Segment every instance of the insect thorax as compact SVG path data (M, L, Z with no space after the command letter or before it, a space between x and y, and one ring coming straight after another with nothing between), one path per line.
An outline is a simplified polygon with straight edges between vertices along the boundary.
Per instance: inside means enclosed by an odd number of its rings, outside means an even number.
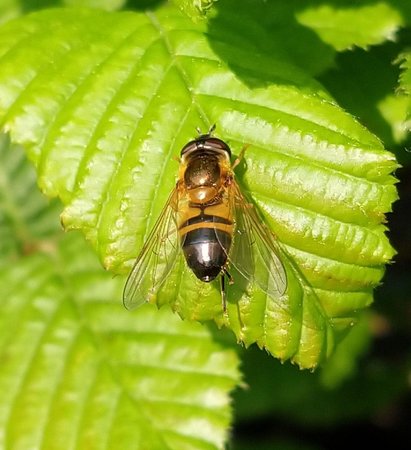
M211 202L219 195L222 184L221 170L218 156L210 152L197 152L190 157L189 159L183 176L185 187L191 202L197 204L203 204Z

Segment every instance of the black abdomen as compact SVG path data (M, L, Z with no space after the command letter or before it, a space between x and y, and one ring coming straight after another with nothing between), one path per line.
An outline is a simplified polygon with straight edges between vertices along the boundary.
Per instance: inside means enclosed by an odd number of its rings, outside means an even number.
M212 281L221 271L227 261L227 256L231 243L231 235L225 231L214 228L205 228L200 226L187 232L183 237L183 243L182 247L188 265L194 273L201 281L208 282Z

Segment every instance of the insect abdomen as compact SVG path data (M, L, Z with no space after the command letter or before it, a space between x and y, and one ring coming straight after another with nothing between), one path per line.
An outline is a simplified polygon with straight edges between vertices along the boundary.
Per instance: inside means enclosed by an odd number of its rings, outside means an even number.
M220 274L227 261L227 255L231 246L232 222L223 218L215 216L202 216L200 215L191 219L180 227L180 232L183 244L182 245L183 250L188 266L201 281L210 282Z

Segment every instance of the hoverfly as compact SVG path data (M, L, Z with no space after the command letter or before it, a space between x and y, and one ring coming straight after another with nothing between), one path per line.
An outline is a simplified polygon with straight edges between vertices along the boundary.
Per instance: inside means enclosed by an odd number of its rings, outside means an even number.
M247 284L254 282L271 297L278 298L285 293L287 285L286 272L279 256L280 252L279 245L275 237L261 221L254 207L246 200L234 178L234 168L239 164L246 148L243 148L238 158L231 164L231 151L229 146L222 140L212 136L215 126L206 134L201 134L195 139L187 143L181 150L178 180L139 255L129 275L124 289L123 300L126 308L132 309L148 301L159 289L171 271L178 256L178 252L182 251L188 266L199 280L208 283L219 277L223 310L226 314L227 281L231 284L235 282L229 271L231 267L235 268L237 276L243 277Z

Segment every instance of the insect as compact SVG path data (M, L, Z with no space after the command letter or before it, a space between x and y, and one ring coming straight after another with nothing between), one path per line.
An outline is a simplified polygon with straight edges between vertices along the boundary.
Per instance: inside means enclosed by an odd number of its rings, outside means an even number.
M223 311L226 313L227 303L227 281L231 284L236 281L229 272L234 267L237 277L243 277L247 283L255 283L271 297L278 298L285 293L287 285L286 272L279 256L281 252L276 238L262 222L255 209L244 197L234 177L234 169L240 162L246 148L243 148L238 158L231 165L231 149L223 140L212 136L214 125L207 134L201 134L183 147L180 154L178 180L139 255L131 271L124 288L123 299L125 307L131 310L147 301L156 293L170 273L181 251L184 255L186 263L201 282L209 283L219 277Z

